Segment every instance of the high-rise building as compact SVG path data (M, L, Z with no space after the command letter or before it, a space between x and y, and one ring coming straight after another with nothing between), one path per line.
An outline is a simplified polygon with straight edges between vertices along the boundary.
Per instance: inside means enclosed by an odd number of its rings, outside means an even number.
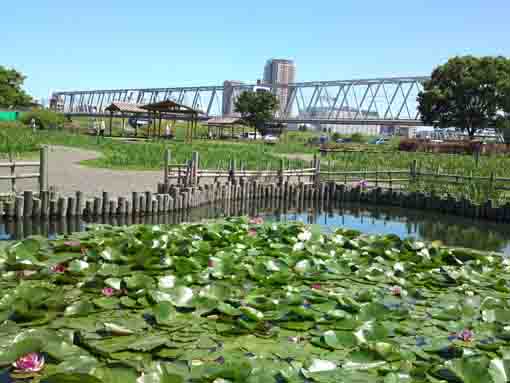
M281 117L284 114L290 93L287 87L279 88L275 87L277 84L286 85L295 82L296 72L296 66L294 61L285 59L271 59L266 62L263 79L265 83L274 87L273 89L274 93L277 97L280 103L279 113ZM289 108L289 114L291 111Z
M224 81L223 97L222 114L224 116L233 116L237 115L234 104L236 94L235 93L235 87L244 84L239 81L232 81L226 80L228 81Z

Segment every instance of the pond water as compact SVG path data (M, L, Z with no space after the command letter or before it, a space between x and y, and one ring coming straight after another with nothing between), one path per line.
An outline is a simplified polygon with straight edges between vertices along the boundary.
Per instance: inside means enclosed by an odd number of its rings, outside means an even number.
M0 221L0 240L9 240L20 239L30 235L52 236L86 230L88 223L104 223L114 225L147 224L177 224L183 222L192 222L228 216L263 216L268 221L282 222L289 221L299 221L309 224L321 225L327 232L342 227L359 230L371 234L395 234L403 238L412 237L429 241L439 240L447 245L472 248L481 250L501 252L510 256L510 225L475 220L432 212L369 205L347 204L328 206L313 203L297 206L283 204L279 201L249 201L249 202L212 205L173 214L132 218L124 217L100 218L90 221L78 219L67 219L47 221L28 220L20 221Z

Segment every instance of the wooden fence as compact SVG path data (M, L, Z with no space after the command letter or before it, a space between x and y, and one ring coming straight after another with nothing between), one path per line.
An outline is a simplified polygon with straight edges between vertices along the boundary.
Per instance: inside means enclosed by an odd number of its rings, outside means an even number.
M455 185L465 185L469 184L484 185L487 192L498 191L510 191L510 178L498 177L493 173L488 176L479 176L460 174L442 173L439 171L421 170L417 161L413 160L408 169L382 170L342 171L327 171L319 169L319 173L322 180L341 182L346 185L351 184L366 183L366 186L385 186L391 189L418 183L422 182L430 184Z
M253 170L246 170L242 164L237 163L235 159L229 159L228 168L220 169L202 169L199 165L199 152L193 152L190 160L183 164L171 164L171 153L169 149L165 152L164 165L163 184L168 188L173 184L181 186L194 186L204 182L238 182L252 180L266 181L267 182L275 181L279 183L292 182L308 182L319 179L318 166L319 160L314 160L309 168L289 169L284 166L285 161L281 158L279 169Z
M16 194L17 190L16 181L24 179L37 179L39 184L39 191L43 191L48 190L48 147L45 146L40 148L39 157L39 162L31 161L16 161L0 163L0 168L10 168L10 175L0 175L0 181L10 181L11 185L11 192ZM38 168L39 172L37 173L18 173L17 170L26 168Z

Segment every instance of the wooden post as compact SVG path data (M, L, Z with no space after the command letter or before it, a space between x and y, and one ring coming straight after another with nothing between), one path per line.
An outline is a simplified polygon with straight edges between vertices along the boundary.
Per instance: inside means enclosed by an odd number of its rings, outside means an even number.
M39 218L41 213L41 209L40 211L41 205L41 200L37 198L34 198L33 200L32 217Z
M77 216L81 216L83 213L83 208L84 210L83 203L83 194L81 191L77 191L76 194L76 208L75 215Z
M57 215L61 217L64 217L66 214L66 198L62 197L61 196L58 200L58 205L57 207L58 211Z
M109 204L109 208L110 214L111 216L115 216L117 213L116 201L112 199L113 200L103 202Z
M145 214L149 215L152 211L152 192L150 191L146 191L145 194Z
M101 198L97 197L95 197L93 203L93 208L92 215L95 217L99 216L101 212Z
M193 152L192 153L192 165L191 169L192 173L192 178L191 183L192 185L196 185L197 181L197 176L199 165L199 153L195 151Z
M76 201L74 197L68 197L67 206L67 216L71 217L76 215L76 207L75 203Z
M137 215L138 214L139 206L139 197L138 192L132 192L132 211L133 215Z
M48 146L42 146L40 149L40 153L39 174L39 186L40 192L48 190Z
M10 166L11 180L11 192L15 194L16 192L16 182L15 165L15 161L14 159Z
M170 149L166 149L165 151L164 166L164 177L165 193L169 192L168 191L169 185L169 168L171 160L171 151Z
M24 199L24 198L20 196L16 196L18 197L15 197L15 214L17 218L19 218L23 217Z
M125 216L126 214L126 206L125 201L126 203L126 198L121 196L122 197L118 197L118 202L117 213L121 216Z
M229 182L231 182L231 183L235 182L235 159L231 159L229 162Z
M492 193L494 189L494 184L495 176L494 172L491 172L489 182L489 192Z
M102 197L102 202L103 200L102 209L102 216L108 216L108 206L109 208L107 201L109 201L109 196L108 192L104 191L103 190Z
M278 172L278 181L279 185L283 185L284 181L284 160L285 159L281 158Z
M29 217L32 215L33 205L33 192L31 191L26 191L25 190L23 200L24 198L24 215L25 217Z
M320 182L320 159L316 156L318 155L314 155L314 168L315 166L314 175L314 182L317 186Z
M40 196L41 200L41 217L47 217L49 213L49 192L47 191L42 191Z
M163 212L164 205L163 202L163 195L161 194L159 194L156 196L157 200L157 204L158 210L154 213L158 213L158 214Z

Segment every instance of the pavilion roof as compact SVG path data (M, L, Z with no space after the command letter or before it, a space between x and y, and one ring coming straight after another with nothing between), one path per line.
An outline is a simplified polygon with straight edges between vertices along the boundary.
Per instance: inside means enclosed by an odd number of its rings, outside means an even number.
M203 112L197 109L192 108L169 99L165 100L154 103L148 104L141 106L141 108L147 111L157 112L164 113L189 114L203 114Z
M243 122L241 118L237 117L216 117L208 120L207 123L209 125L219 125L217 126L232 125L239 124Z
M140 107L143 105L138 104L125 102L115 101L107 107L104 109L107 111L113 112L132 113L146 113L148 112Z

